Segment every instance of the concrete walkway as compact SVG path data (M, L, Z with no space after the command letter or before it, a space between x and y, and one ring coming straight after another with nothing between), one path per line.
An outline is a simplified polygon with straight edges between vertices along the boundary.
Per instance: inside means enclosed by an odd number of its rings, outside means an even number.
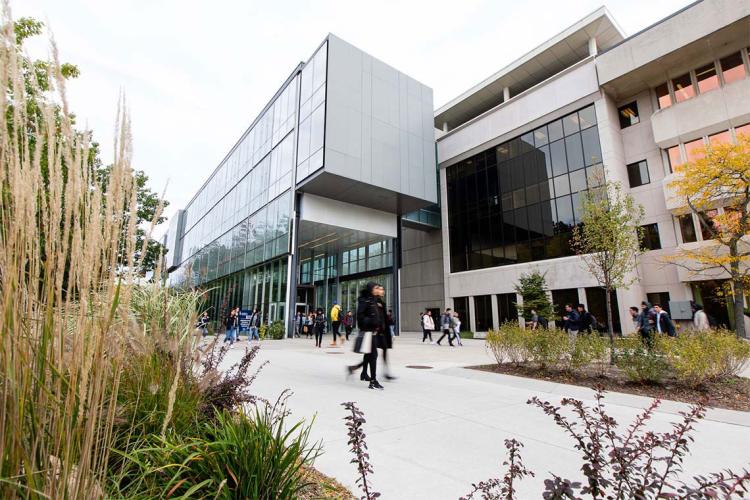
M386 388L382 391L369 390L366 384L353 377L346 382L344 367L360 358L347 347L315 349L312 340L263 341L259 359L270 361L252 387L254 393L273 400L286 388L294 391L289 403L294 418L315 419L312 438L323 442L324 453L316 462L316 467L356 492L356 470L347 447L342 402L354 400L365 413L367 440L374 469L373 484L385 499L456 499L470 491L472 483L498 476L501 464L505 457L504 438L516 438L524 444L522 454L525 464L538 475L519 484L519 498L540 498L544 480L552 473L578 480L581 463L570 439L540 410L525 403L533 395L557 404L564 395L591 401L592 391L580 387L465 369L463 366L492 363L481 340L464 340L464 348L421 344L421 337L407 334L397 339L391 362L398 380L388 384L379 376ZM750 466L750 413L725 410L710 410L707 419L699 424L691 451L685 462L685 470L689 475ZM635 415L650 402L647 398L611 392L606 398L608 411L623 426L627 426ZM687 405L666 401L650 425L657 430L664 430ZM226 362L237 360L247 343L242 341L233 348ZM426 365L432 369L409 369L405 365Z

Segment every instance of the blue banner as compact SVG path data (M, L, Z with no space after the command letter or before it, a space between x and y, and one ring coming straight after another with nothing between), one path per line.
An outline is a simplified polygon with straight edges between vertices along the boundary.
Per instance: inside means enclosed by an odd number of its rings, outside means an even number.
M250 323L252 314L252 310L240 310L239 315L239 331L242 332L249 333L250 329Z

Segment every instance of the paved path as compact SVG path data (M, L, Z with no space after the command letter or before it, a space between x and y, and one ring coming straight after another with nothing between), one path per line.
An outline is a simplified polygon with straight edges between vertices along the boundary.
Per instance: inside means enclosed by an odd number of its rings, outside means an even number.
M412 334L397 339L391 361L399 378L381 391L368 390L367 384L353 378L345 382L344 365L358 358L346 348L314 349L312 340L264 341L259 358L270 361L252 387L254 393L273 399L284 389L292 389L290 407L295 418L315 419L312 437L323 442L324 454L316 461L316 467L355 491L356 471L347 448L341 401L356 401L365 414L367 438L374 470L373 484L385 499L456 499L471 490L470 484L496 475L504 456L504 439L514 437L524 443L523 456L526 465L538 475L520 484L519 498L541 498L543 480L552 472L565 477L579 478L580 461L570 439L540 410L525 403L533 394L557 404L562 396L573 396L591 401L592 391L574 386L464 369L463 366L490 363L483 341L464 340L465 347L452 348L423 344ZM693 474L750 466L750 413L712 409L707 419L699 424L692 451L685 464L686 472ZM650 401L643 397L612 393L607 396L609 413L626 426L635 414ZM667 401L652 421L652 428L663 430L686 405ZM241 341L231 352L227 363L237 358L246 343ZM404 365L429 365L431 370L408 369Z

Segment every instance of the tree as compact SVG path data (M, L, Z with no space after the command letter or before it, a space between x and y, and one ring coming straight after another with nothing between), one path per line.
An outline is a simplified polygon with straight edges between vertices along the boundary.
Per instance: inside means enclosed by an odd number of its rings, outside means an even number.
M62 83L55 80L59 78L66 80L77 78L80 74L78 67L69 63L58 64L54 62L32 59L26 56L23 50L23 43L29 38L43 34L44 23L25 16L14 21L13 25L16 47L23 83L22 96L9 95L9 112L5 114L8 129L13 130L13 107L18 97L23 100L27 115L26 133L32 150L37 140L42 141L42 150L47 151L47 139L44 135L37 137L38 124L43 118L41 110L46 106L53 109L55 117L55 139L59 139L63 133L60 129L62 121L62 110L57 102L48 100L47 94ZM137 243L134 262L139 262L139 270L142 275L155 268L164 247L158 242L149 239L143 253L141 250L147 235L146 227L154 220L156 225L164 222L165 217L154 218L160 207L160 197L147 187L148 178L142 170L133 172L137 199L136 230ZM91 182L101 182L105 189L113 165L102 166L98 143L91 142L88 149L88 164L94 174L91 178ZM42 154L39 159L45 186L49 184L48 159L47 154ZM63 182L67 180L66 159L62 158L61 163ZM73 135L82 140L84 135L90 135L91 131L74 131ZM121 255L118 264L122 265L128 261L127 256ZM76 124L72 113L67 113L71 123ZM165 199L161 208L165 208L169 204ZM8 85L8 89L14 89L14 85Z
M581 209L581 223L573 229L572 247L582 258L583 262L605 292L607 321L610 344L611 363L614 361L614 337L611 292L619 288L627 288L636 280L634 272L641 249L640 242L642 231L639 224L644 214L644 208L637 204L629 194L623 192L620 183L608 181L583 193Z
M676 197L684 199L689 210L697 216L704 233L710 236L710 242L691 248L683 248L675 255L674 262L695 274L720 271L728 276L732 286L731 294L733 303L735 328L738 336L748 337L744 322L744 295L750 288L750 208L750 135L740 135L736 144L728 143L711 145L696 152L698 159L674 167L675 179L668 185ZM723 207L723 211L719 213L715 210Z
M151 225L155 226L162 223L167 219L163 215L163 209L169 205L168 201L163 199L147 186L148 177L142 169L133 171L134 181L133 185L136 191L136 202L137 206L136 217L136 253L133 260L139 263L139 271L141 275L156 268L160 257L165 249L161 243L153 239L149 238L144 250L144 242L148 236L147 230ZM103 187L107 186L111 166L102 166L99 161L96 167L96 176ZM119 264L124 265L128 260L128 256L121 254Z
M553 306L547 295L546 273L542 273L537 270L532 271L521 275L515 287L515 291L523 297L523 304L515 304L519 312L526 320L531 319L531 310L536 311L539 316L549 320L554 314Z

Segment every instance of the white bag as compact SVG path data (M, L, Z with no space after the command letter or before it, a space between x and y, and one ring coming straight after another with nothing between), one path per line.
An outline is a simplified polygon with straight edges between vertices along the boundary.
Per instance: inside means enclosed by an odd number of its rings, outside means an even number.
M371 352L372 344L372 332L368 331L359 331L355 340L354 345L354 352L362 354L366 354Z

